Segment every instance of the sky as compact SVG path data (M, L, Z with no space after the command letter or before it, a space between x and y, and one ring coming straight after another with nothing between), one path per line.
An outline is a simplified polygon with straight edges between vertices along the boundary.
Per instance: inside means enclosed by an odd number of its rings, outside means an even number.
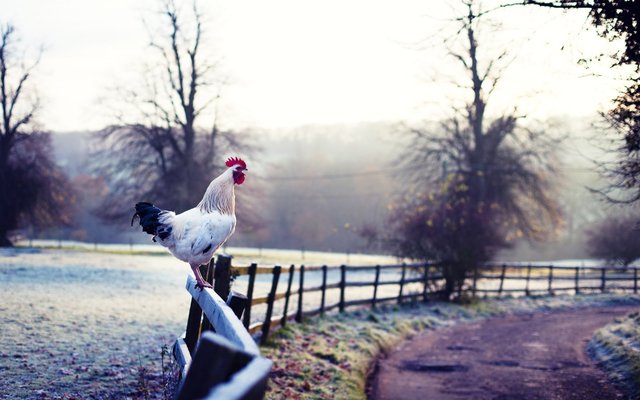
M465 73L454 58L447 55L448 49L455 48L456 17L461 11L458 1L363 1L239 0L233 2L201 1L199 5L206 18L206 53L217 62L216 75L225 82L217 109L219 123L233 128L246 127L274 129L309 124L332 124L400 121L442 118L460 93L450 82L464 79ZM34 78L42 101L41 124L53 131L75 131L99 129L115 121L105 99L114 100L116 87L133 87L143 78L143 64L153 62L148 44L151 36L157 39L160 1L146 0L0 0L0 23L14 23L21 38L20 46L32 55L43 47L42 59ZM498 113L515 108L539 120L554 118L593 118L599 110L604 110L624 82L617 78L623 71L610 70L608 60L591 63L589 70L577 60L620 49L620 43L610 43L597 37L584 11L565 12L534 7L512 7L491 12L478 41L485 55L494 55L508 47L511 61L504 71L500 86L492 98L493 112ZM486 1L485 9L491 8L494 2Z

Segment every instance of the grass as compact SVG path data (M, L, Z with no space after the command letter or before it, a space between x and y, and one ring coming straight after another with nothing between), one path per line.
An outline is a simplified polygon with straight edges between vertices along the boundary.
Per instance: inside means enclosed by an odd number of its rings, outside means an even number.
M611 379L619 384L630 394L630 398L640 398L640 312L635 312L623 317L617 318L611 323L597 331L588 346L591 355L598 361L608 374Z
M552 296L511 299L474 301L464 305L447 303L421 303L399 307L389 306L373 311L360 310L306 320L304 324L290 324L276 332L262 347L263 355L275 362L266 395L266 399L366 399L365 387L368 373L377 357L401 341L420 332L462 322L509 314L622 304L640 304L640 296L605 294L604 295Z

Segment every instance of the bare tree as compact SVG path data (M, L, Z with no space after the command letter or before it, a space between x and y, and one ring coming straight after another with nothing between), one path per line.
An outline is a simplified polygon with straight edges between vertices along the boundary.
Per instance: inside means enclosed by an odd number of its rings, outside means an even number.
M465 87L470 98L462 108L455 108L452 116L435 127L411 129L412 139L405 156L408 171L416 170L416 183L411 192L405 193L395 202L389 221L393 228L393 236L387 242L401 254L418 258L443 261L446 266L444 271L447 282L444 294L448 297L462 281L465 272L490 259L498 249L507 247L517 238L541 238L560 221L560 210L551 193L551 179L556 174L553 150L558 141L541 131L525 128L516 110L493 119L486 116L491 94L497 89L506 56L504 52L481 65L480 48L476 37L479 21L472 1L464 3L469 13L460 21L465 44L463 51L450 53L463 67L469 78Z
M74 199L70 186L66 177L53 161L49 134L33 129L33 121L38 110L38 98L28 98L28 94L35 95L33 89L28 87L32 73L38 64L39 57L30 63L21 58L16 44L17 40L14 26L9 25L0 25L0 107L2 111L2 120L0 124L0 211L0 246L11 246L8 236L10 231L22 225L28 224L41 227L70 223L72 206Z
M202 55L205 43L204 18L194 2L189 14L173 1L165 1L161 15L164 21L162 28L153 32L150 46L156 56L156 63L145 72L143 87L123 91L121 99L128 109L128 113L120 117L118 122L98 133L95 163L98 171L108 179L111 192L99 210L100 215L110 219L129 215L132 202L142 200L152 200L165 207L181 212L197 204L209 181L219 173L224 166L224 154L231 151L245 153L253 149L245 141L241 141L236 133L220 129L217 122L215 104L219 97L220 88L215 83L213 75L215 64ZM246 209L239 213L240 219L255 215ZM240 201L239 208L246 207L246 202ZM214 115L208 120L204 114Z

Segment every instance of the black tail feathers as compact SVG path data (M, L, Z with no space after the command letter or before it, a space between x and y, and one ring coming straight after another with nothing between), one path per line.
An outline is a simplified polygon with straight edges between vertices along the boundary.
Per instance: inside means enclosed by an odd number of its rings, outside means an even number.
M152 235L159 235L163 240L168 234L165 229L160 230L164 232L158 232L162 224L158 222L159 215L165 211L160 209L152 204L147 202L140 202L135 205L136 211L133 216L131 222L132 227L136 217L139 217L140 224L145 232ZM164 233L165 237L162 237Z

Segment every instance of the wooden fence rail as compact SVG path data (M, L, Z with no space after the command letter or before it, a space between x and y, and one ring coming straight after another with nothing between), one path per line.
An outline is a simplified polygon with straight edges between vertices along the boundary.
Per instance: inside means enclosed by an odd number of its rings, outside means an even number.
M190 275L187 280L186 287L192 298L184 336L177 339L173 350L174 356L179 366L181 376L177 396L179 400L203 399L212 400L257 400L263 398L272 362L260 356L259 348L240 320L245 308L250 314L250 297L230 291L231 258L219 256L214 270L214 263L210 263L202 273L207 281L214 284L214 290L197 288L195 279ZM273 306L274 299L269 304ZM226 303L222 296L227 299Z
M182 373L178 399L262 399L272 362L261 357L256 341L265 341L276 325L285 325L290 318L300 322L306 317L355 306L376 308L380 303L391 302L397 303L427 301L437 295L444 283L444 266L436 263L414 263L367 266L289 266L284 272L280 266L264 267L253 264L246 266L232 266L230 257L219 256L214 268L213 262L201 272L216 290L196 288L193 276L187 280L187 289L192 297L185 335L176 341L174 354ZM487 296L524 295L618 291L638 291L638 269L634 267L623 269L611 267L585 267L504 263L488 264L469 272L456 295ZM230 291L231 279L238 276L247 276L247 295ZM259 305L266 307L263 320L252 323L252 308ZM311 293L318 297L318 306L309 307ZM266 296L255 296L257 286L268 291ZM372 288L371 296L363 296L362 288ZM269 274L258 281L256 277Z
M232 275L248 275L248 296L251 300L245 313L244 325L251 334L262 333L256 338L260 341L265 341L274 325L285 325L290 318L300 322L306 317L321 314L336 309L342 313L347 307L369 305L372 309L385 302L427 301L440 293L437 288L442 286L444 279L440 263L407 263L405 264L361 266L299 266L291 265L285 274L280 273L281 267L258 267L254 264L248 267L232 267ZM576 294L595 291L622 290L638 292L638 273L635 267L624 270L613 267L581 267L569 266L501 263L487 265L468 273L457 295L486 296L553 294L571 292ZM272 274L271 289L266 296L252 298L256 277L263 274ZM250 316L252 305L267 304L267 311L263 319L252 323ZM350 288L359 289L372 287L371 297L351 299ZM319 302L317 308L308 306L307 294L319 291ZM380 296L380 289L387 286L397 286L397 295ZM281 276L286 276L285 292L276 292ZM310 273L315 273L320 284L306 285ZM284 310L275 316L274 303L284 301ZM328 273L337 275L338 281L328 283ZM291 312L292 298L297 296L297 308ZM326 292L335 291L332 298Z

